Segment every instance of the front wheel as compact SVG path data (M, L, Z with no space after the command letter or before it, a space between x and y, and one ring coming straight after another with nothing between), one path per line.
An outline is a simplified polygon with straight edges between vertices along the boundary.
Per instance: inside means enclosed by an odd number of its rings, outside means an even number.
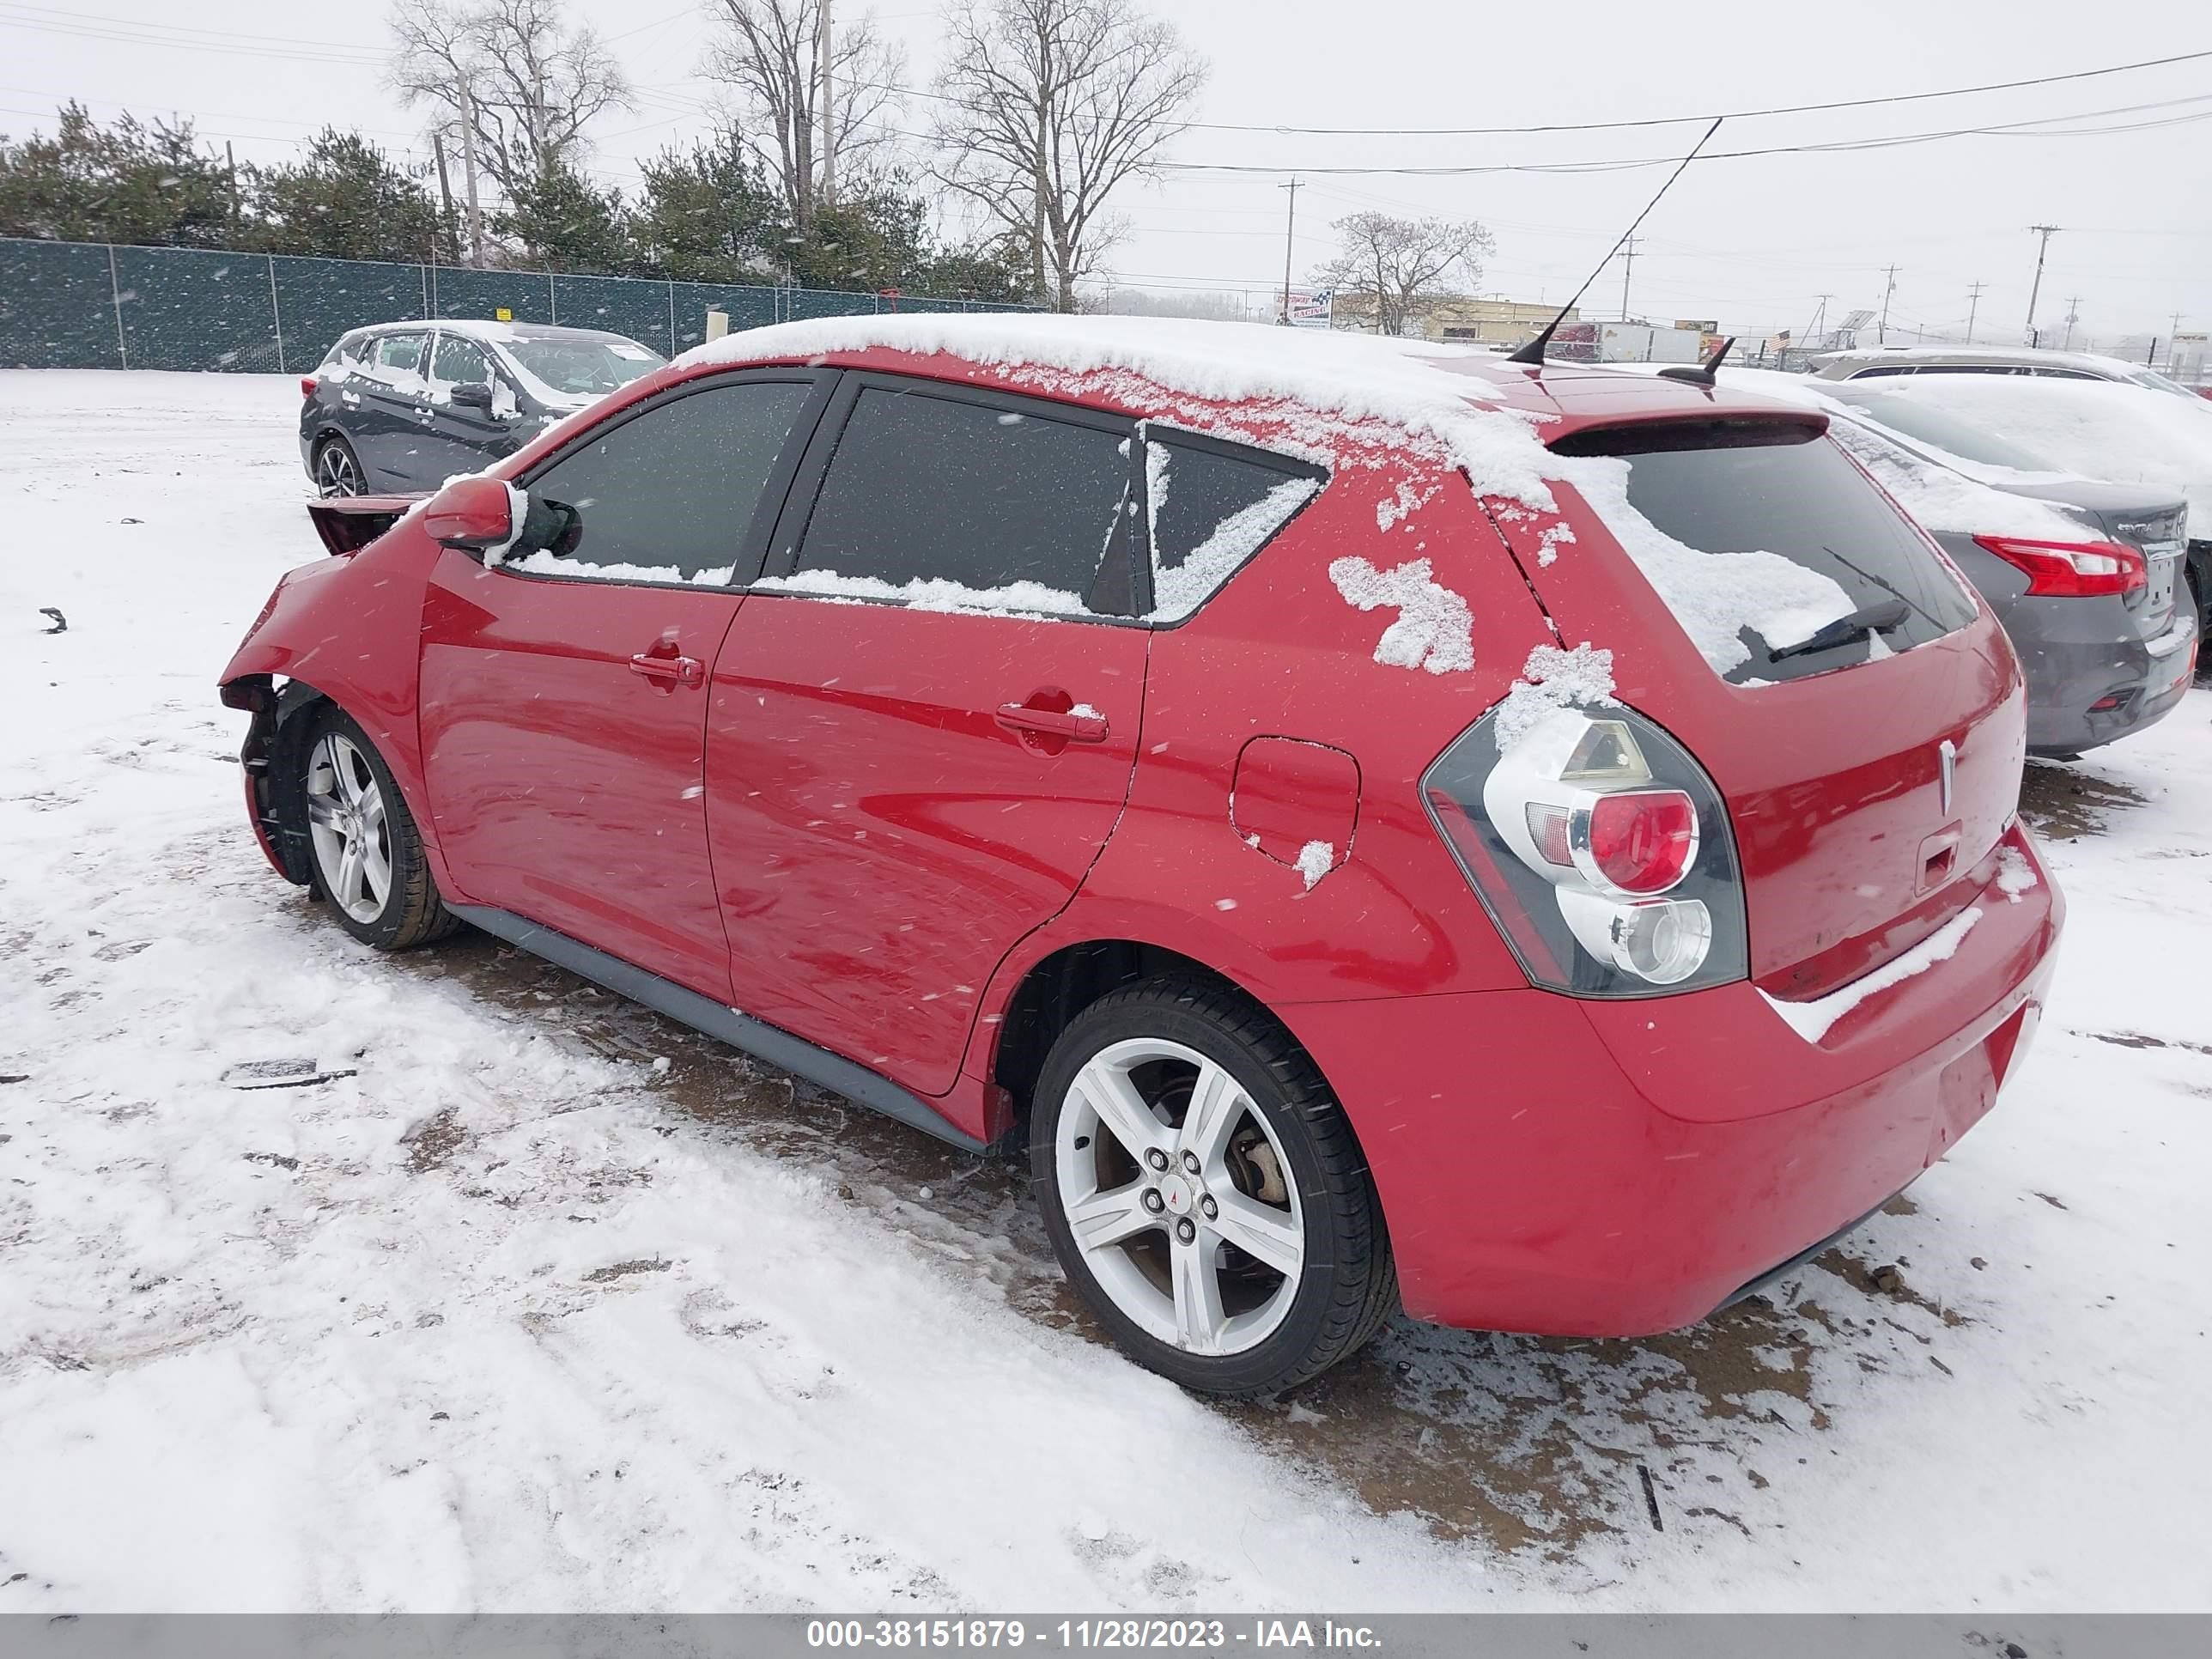
M446 909L427 865L419 833L386 765L357 723L334 706L321 713L306 748L301 787L313 858L311 891L332 905L342 926L356 938L379 949L401 951L455 932L460 922Z
M1109 994L1082 1012L1054 1045L1038 1084L1030 1127L1032 1171L1048 1231L1064 1270L1119 1345L1138 1362L1195 1391L1243 1397L1273 1395L1299 1384L1357 1352L1396 1308L1395 1279L1381 1210L1351 1127L1309 1059L1263 1010L1231 991L1155 980Z

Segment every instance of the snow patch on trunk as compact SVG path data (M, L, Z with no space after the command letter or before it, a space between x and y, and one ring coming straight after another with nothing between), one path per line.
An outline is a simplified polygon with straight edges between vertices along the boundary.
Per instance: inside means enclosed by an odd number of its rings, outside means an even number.
M1978 905L1967 908L1923 941L1881 968L1822 997L1805 1001L1784 1001L1760 994L1768 1005L1808 1042L1818 1043L1837 1022L1868 999L1950 959L1984 914Z

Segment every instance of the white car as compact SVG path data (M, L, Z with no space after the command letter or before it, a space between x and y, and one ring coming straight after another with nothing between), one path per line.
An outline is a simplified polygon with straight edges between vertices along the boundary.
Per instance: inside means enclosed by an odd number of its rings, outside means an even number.
M2113 382L2165 392L2212 408L2198 393L2146 366L2099 354L2023 347L1946 345L1939 346L1885 347L1832 352L1814 360L1814 377L1829 380L1854 380L1911 376L2003 376Z

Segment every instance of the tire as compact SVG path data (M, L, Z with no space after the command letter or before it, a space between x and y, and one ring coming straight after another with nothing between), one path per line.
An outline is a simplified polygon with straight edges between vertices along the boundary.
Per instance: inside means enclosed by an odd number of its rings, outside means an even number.
M298 786L303 797L308 830L311 895L329 905L342 927L362 942L382 951L402 951L447 937L461 922L446 909L427 865L419 831L386 765L356 722L333 705L324 705L300 749Z
M1128 1357L1193 1391L1241 1398L1273 1395L1299 1385L1358 1351L1398 1307L1389 1235L1364 1158L1346 1119L1310 1059L1263 1009L1235 991L1161 978L1117 989L1085 1008L1054 1043L1034 1095L1030 1134L1033 1184L1062 1270Z
M333 434L322 438L314 447L312 475L319 497L356 496L366 493L366 477L355 450L343 436Z

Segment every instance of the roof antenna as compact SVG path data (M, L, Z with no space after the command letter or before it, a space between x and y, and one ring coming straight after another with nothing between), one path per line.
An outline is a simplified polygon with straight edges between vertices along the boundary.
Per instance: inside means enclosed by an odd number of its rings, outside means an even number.
M1735 343L1736 337L1728 337L1707 359L1697 365L1674 365L1657 370L1660 376L1711 388L1717 384L1717 371Z
M1630 239L1690 163L1719 129L1725 117L1718 117L1680 163L1669 178L1558 314L1534 338L1510 354L1506 361L1541 367L1546 362L1544 353L1557 328L1579 301L1590 285Z

